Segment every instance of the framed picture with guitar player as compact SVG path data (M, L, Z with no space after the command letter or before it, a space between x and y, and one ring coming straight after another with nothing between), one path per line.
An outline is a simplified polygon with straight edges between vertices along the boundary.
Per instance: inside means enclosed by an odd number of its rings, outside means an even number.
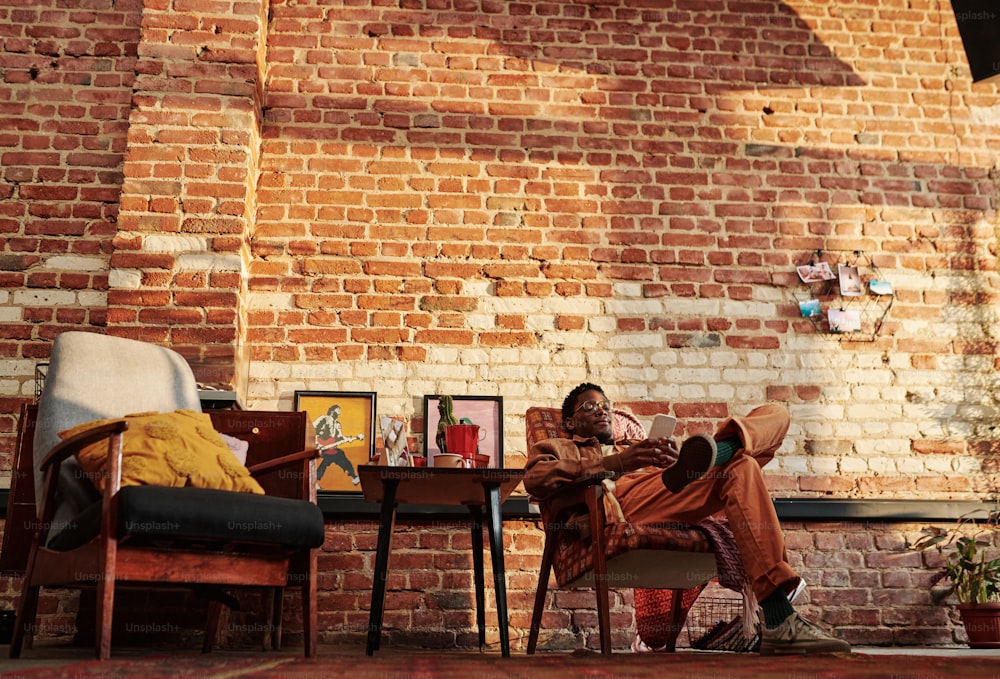
M375 446L376 392L296 391L294 395L294 406L297 411L305 411L315 430L315 446L320 452L321 457L317 465L317 487L319 491L350 492L362 493L357 470L359 465L368 464L374 454Z

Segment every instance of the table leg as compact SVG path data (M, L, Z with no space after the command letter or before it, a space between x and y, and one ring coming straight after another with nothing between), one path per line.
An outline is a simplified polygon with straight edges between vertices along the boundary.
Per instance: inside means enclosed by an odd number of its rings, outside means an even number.
M489 534L497 612L502 655L509 658L510 652L506 591L500 494L500 485L489 484L484 486L487 525Z
M484 649L486 641L485 626L485 578L484 573L482 508L477 505L468 505L472 520L472 553L474 565L474 577L476 593L477 618L480 652Z
M400 481L391 479L383 479L384 491L380 514L380 522L374 571L366 654L370 656L380 647L388 562L396 513L396 491Z

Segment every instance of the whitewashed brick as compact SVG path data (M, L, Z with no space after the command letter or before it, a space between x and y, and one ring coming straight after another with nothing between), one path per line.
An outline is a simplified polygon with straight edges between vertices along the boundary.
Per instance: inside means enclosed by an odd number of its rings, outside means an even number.
M620 299L614 298L605 301L605 312L615 316L642 317L647 317L661 315L665 312L662 302L659 300L637 299Z
M912 439L922 437L918 423L903 420L893 422L889 422L889 431L892 436L898 438Z
M545 365L566 366L582 366L585 360L584 353L576 349L567 349L556 351L552 356L550 361L537 365Z
M243 258L238 254L219 254L208 253L204 254L185 254L177 257L176 266L178 271L230 272L239 272L243 270L244 264Z
M538 371L531 366L523 365L504 365L496 366L484 365L482 369L482 375L487 381L501 385L505 391L511 386L524 384L533 381L538 378Z
M544 346L583 348L594 346L596 342L595 337L585 332L581 331L565 332L567 331L559 331L557 332L547 332L541 333L541 342Z
M841 474L863 474L870 471L876 471L876 468L870 466L868 460L857 457L842 457L839 464ZM885 466L883 463L881 472L885 472Z
M813 421L805 420L801 420L792 415L792 420L801 424L802 434L803 438L819 440L833 438L834 426L832 422L825 420Z
M777 316L776 305L755 300L723 300L720 305L720 315L733 318L740 317L760 318L771 319Z
M615 298L642 298L643 294L643 288L641 284L633 282L617 282L612 285L612 291Z
M734 367L739 365L742 357L741 355L734 352L718 349L708 353L708 360L710 365L717 368ZM761 365L766 365L766 357ZM688 353L696 353L694 352L685 352Z
M90 256L69 254L67 255L54 255L45 259L44 265L45 269L55 270L76 271L91 271L89 272L108 270L109 264L107 257L99 256Z
M684 367L696 367L709 365L709 357L706 352L698 351L684 351L682 352L678 352L679 364ZM721 367L714 365L713 363L713 367Z
M27 383L20 380L12 379L0 379L0 396L16 397L17 396L26 396L25 390L22 390L22 385L26 385Z
M0 377L11 377L15 376L26 377L33 377L36 364L36 360L26 359L6 359L0 362Z
M650 365L662 368L665 367L671 367L678 364L680 356L679 352L672 350L667 351L659 351L655 352L650 355Z
M18 322L23 319L23 309L19 307L8 307L0 306L0 323L9 323Z
M832 422L842 420L844 416L844 410L843 406L833 403L829 404L794 404L789 409L793 420L800 423L804 423L812 420L824 422Z
M268 292L252 292L248 294L248 307L257 310L284 310L297 308L294 302L294 295L290 293Z
M84 290L78 292L78 301L81 306L93 308L102 308L107 306L107 293L102 291L82 291Z
M765 389L767 385L763 383L753 383L751 384L739 384L734 387L730 384L712 385L710 392L713 398L717 390L724 392L728 390L732 391L732 395L728 398L722 399L728 401L732 400L754 405L748 406L744 409L748 412L752 407L765 403L766 399Z
M404 393L409 394L411 398L418 399L422 399L423 395L436 393L434 381L414 378L412 375L404 384Z
M75 305L76 301L76 295L73 291L57 290L53 290L30 289L14 291L13 300L14 305L29 306L64 306Z
M817 474L821 475L830 476L839 475L838 461L835 457L822 455L809 457L809 464L812 471Z
M459 361L464 365L482 365L489 364L491 360L491 354L482 348L473 348L471 349L463 349L459 354Z
M707 400L708 392L704 385L688 383L680 386L680 399L691 401Z
M708 386L708 398L713 401L729 402L735 399L737 391L731 385L723 384L714 384Z
M598 335L602 334L613 333L617 332L617 322L615 318L604 315L597 316L587 316L587 326L590 331Z
M901 407L897 404L875 403L866 403L862 404L853 404L848 407L846 413L849 419L859 422L865 422L869 423L866 431L870 430L869 428L874 421L883 420L897 420L901 415Z
M674 403L680 399L680 386L669 380L660 380L650 387L649 394L650 400L661 401L665 401L669 403Z
M525 328L530 331L535 332L545 332L554 330L556 326L556 316L547 314L533 314L525 318Z
M705 385L723 382L721 374L716 370L709 368L701 369L679 368L672 372L672 378L676 381L682 384L695 385Z
M110 288L116 290L134 290L139 289L142 285L142 275L140 271L132 269L120 269L116 268L109 271L108 282Z
M913 476L925 473L927 471L921 457L910 454L909 456L901 458L896 461L896 469L897 473L908 476Z
M983 472L983 464L981 459L974 457L964 456L960 456L955 459L955 463L954 467L956 475L966 477L973 477Z
M551 304L547 299L543 305L542 299L530 297L497 297L491 294L481 298L481 305L484 312L498 315L503 314L537 315L550 316L560 313L570 312L575 313L581 313L581 307L577 305L568 306L565 300L553 300ZM599 304L594 300L583 306L587 311L595 313L599 311Z
M774 384L777 383L777 372L772 370L725 369L721 371L721 378L726 382L734 384L743 384L750 383L760 385Z
M174 254L212 252L211 242L208 237L186 234L143 234L142 250L149 253L161 253Z
M925 458L925 466L929 472L941 474L952 474L955 470L955 461L952 456L934 455L927 455Z

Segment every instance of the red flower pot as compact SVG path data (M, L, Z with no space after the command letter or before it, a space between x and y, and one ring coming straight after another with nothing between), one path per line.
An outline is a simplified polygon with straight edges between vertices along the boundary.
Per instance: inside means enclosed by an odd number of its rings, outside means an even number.
M969 647L974 648L1000 648L1000 603L987 603L983 604L961 604L957 606L969 640Z

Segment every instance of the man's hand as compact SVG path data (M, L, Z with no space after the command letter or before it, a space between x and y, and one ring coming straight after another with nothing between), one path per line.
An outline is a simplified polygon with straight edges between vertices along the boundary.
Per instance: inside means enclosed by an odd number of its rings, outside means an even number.
M620 454L623 466L628 473L648 466L663 468L671 466L677 461L679 454L679 449L674 439L670 438L648 439L635 443Z

